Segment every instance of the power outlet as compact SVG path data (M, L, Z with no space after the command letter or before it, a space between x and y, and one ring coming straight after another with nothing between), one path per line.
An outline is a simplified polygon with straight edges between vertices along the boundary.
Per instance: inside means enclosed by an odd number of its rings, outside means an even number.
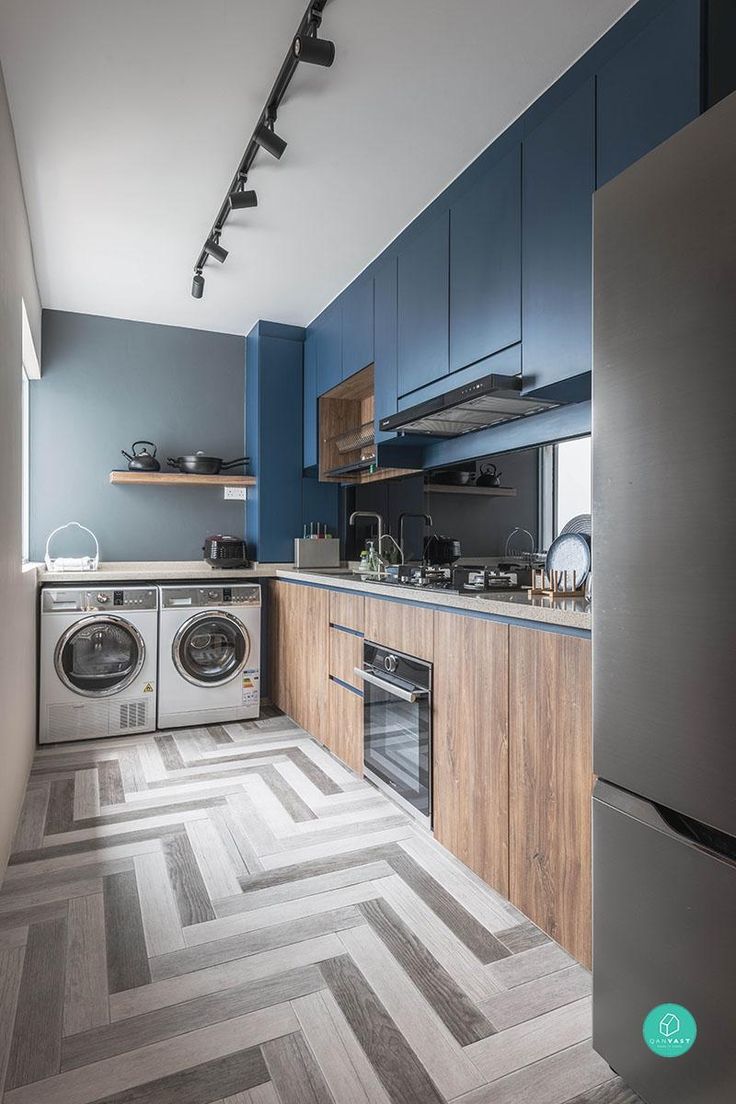
M246 488L243 486L225 486L224 491L224 500L230 500L245 501L246 497Z

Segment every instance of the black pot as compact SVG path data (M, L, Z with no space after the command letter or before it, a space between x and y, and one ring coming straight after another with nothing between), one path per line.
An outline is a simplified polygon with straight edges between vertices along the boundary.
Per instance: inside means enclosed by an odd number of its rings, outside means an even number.
M217 457L208 456L201 452L197 452L196 454L167 459L168 464L183 474L204 475L215 475L235 467L245 465L249 462L249 456L226 462Z
M460 542L456 539L434 534L424 540L424 556L425 562L440 566L452 564L462 555Z
M472 473L466 470L452 469L431 472L429 478L430 483L452 486L459 486L466 485L471 481Z

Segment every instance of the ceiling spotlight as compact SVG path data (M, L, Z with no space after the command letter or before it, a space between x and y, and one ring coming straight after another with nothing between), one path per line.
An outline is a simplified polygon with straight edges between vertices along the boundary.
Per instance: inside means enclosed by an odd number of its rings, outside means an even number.
M325 67L331 66L335 56L335 46L332 41L309 35L298 35L293 39L292 49L293 55L297 60Z
M201 271L197 270L193 278L191 295L194 299L202 299L204 289L205 281Z
M258 203L256 191L252 190L247 190L240 188L230 193L230 204L232 209L242 209L256 207Z
M288 143L273 131L272 125L264 122L257 127L253 136L256 143L274 157L280 159Z
M206 242L204 246L204 251L210 256L222 263L224 263L228 255L228 251L222 247L214 236L211 236Z

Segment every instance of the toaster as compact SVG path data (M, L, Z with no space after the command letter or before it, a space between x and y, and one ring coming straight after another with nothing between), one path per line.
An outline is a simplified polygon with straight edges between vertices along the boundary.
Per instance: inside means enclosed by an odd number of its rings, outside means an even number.
M247 546L244 539L225 535L213 535L205 538L203 547L204 559L212 568L228 568L232 569L247 568L251 566L247 551Z

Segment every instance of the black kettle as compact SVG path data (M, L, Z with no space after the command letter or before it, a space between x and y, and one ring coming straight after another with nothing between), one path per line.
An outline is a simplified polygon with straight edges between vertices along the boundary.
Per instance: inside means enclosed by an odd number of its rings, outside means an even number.
M160 464L156 457L157 447L151 441L135 441L132 446L132 455L124 450L121 450L122 455L128 460L128 470L134 472L156 472L160 471ZM137 452L138 446L144 446ZM151 451L146 446L150 446Z
M476 486L481 487L501 487L501 482L502 472L498 471L495 464L489 462L480 465L480 473L476 480Z

